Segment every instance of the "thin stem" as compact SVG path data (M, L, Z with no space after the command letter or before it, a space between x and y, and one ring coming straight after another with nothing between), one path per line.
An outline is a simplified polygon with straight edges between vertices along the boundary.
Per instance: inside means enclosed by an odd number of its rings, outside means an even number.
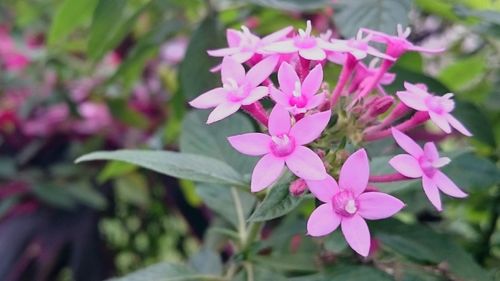
M247 273L247 281L255 281L254 276L254 272L253 265L251 263L247 262L243 264Z
M355 57L350 54L347 54L347 56L345 64L344 64L340 74L339 79L331 96L330 105L332 107L334 107L338 101L342 93L344 88L350 77L354 69L357 62L355 58Z
M427 112L417 112L413 117L406 121L394 127L399 130L403 132L422 124L428 120L429 120L429 116ZM364 140L367 141L373 141L377 140L382 139L392 134L391 128L389 128L381 131L370 132L370 133L365 132Z
M397 173L393 173L395 174L378 175L374 175L370 176L369 181L369 182L376 183L383 183L401 181L409 180L412 179L404 176L404 175Z
M242 204L238 194L236 188L232 187L231 189L231 193L236 211L238 222L238 231L241 245L244 245L247 237L247 232L245 218L244 216Z
M254 103L249 105L245 105L241 108L245 111L258 122L267 128L268 124L268 118L267 114L265 110L260 102L256 102Z
M359 94L357 99L360 99L367 95L369 92L373 90L380 81L381 80L383 76L394 63L394 62L387 59L383 61L381 66L373 77L370 78L370 83L365 87L362 90Z
M400 103L396 105L389 115L382 120L381 123L366 129L366 133L369 133L383 129L390 125L393 122L397 120L407 113L408 112L410 108L405 105L406 104Z

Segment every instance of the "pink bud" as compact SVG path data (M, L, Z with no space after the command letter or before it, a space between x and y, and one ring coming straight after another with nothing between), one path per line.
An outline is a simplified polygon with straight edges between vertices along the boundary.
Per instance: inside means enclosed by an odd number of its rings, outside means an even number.
M302 179L297 179L290 184L289 189L290 194L293 196L297 197L301 195L307 190L307 186L306 182Z
M378 96L380 97L376 97L368 104L367 104L366 109L367 115L368 113L370 117L375 117L380 115L384 113L393 105L394 101L394 97L390 96Z

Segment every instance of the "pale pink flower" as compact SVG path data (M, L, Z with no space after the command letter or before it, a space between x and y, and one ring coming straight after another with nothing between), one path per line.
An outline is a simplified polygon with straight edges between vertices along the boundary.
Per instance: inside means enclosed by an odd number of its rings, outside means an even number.
M401 91L397 92L397 95L402 102L409 107L419 111L428 112L430 119L440 128L447 133L451 133L451 126L466 136L472 136L472 134L454 117L449 113L453 111L455 105L454 101L450 98L454 97L452 93L448 93L443 96L436 96L429 93L423 88L413 84L405 82L406 91Z
M437 149L434 143L428 142L425 144L423 149L414 141L411 138L394 128L393 127L392 132L394 138L400 147L408 153L395 156L389 162L391 166L404 176L411 178L422 178L422 183L424 191L431 203L435 206L437 210L441 211L442 207L439 190L448 195L453 197L462 198L468 195L461 190L442 172L438 169L450 163L450 159L446 157L440 157Z
M329 176L324 180L318 181L307 180L309 189L323 204L316 208L308 219L307 226L308 234L312 236L324 236L336 230L340 224L344 236L351 248L362 256L368 256L370 248L371 240L369 229L365 220L375 220L387 218L392 216L404 207L404 203L398 199L387 194L379 192L367 191L369 175L369 166L368 157L364 149L360 149L351 155L341 168L338 185L333 177Z
M372 78L377 75L378 69L373 66L373 64L377 60L373 60L368 66L359 61L356 66L356 70L350 86L349 88L349 92L354 92L356 89L365 87L367 83L369 83ZM381 78L375 86L378 90L384 93L382 86L391 84L394 82L396 75L393 73L385 72Z
M395 36L391 35L381 32L364 28L359 31L366 33L370 36L370 40L381 43L385 43L387 45L386 54L394 58L398 58L402 55L408 51L412 51L433 54L442 52L446 49L442 48L438 49L433 49L421 47L415 45L409 41L407 39L411 32L411 29L408 27L403 30L402 26L398 24L397 29L397 35Z
M296 53L298 52L299 56L308 60L321 61L327 58L326 51L338 51L338 48L334 45L328 42L320 37L316 37L311 34L312 29L311 22L307 20L307 25L306 30L299 29L299 34L292 38L283 40L269 45L263 48L263 50L273 53L287 54Z
M229 56L239 63L243 63L251 59L255 54L265 54L263 48L286 37L293 29L291 26L281 29L262 38L262 39L252 33L246 26L242 26L240 31L233 29L227 29L226 35L228 44L229 47L215 50L209 50L207 51L209 55L217 57L225 57Z
M369 55L379 58L395 61L396 59L384 53L373 47L368 44L371 38L371 34L363 38L363 32L360 30L355 38L346 40L336 39L331 39L330 42L337 48L338 52L351 54L357 60L361 60L365 58ZM339 58L336 52L332 52L332 54L328 56L328 59L335 63L339 63Z
M229 57L224 58L221 67L222 87L216 88L209 91L192 100L189 104L193 107L203 109L216 107L208 117L207 124L218 121L234 113L243 105L249 105L254 103L264 97L268 95L268 87L263 86L259 86L263 81L267 79L274 70L278 61L278 56L272 56L263 60L257 64L246 73L244 67L233 59Z
M273 87L270 89L270 94L277 104L281 105L295 115L296 114L303 113L320 105L325 100L325 93L323 92L317 94L323 81L323 70L320 64L313 68L306 77L302 83L294 69L289 63L283 62L278 71L279 90Z
M240 152L247 155L258 156L264 155L258 162L253 171L251 182L251 191L256 192L260 191L269 186L278 179L286 165L290 171L300 178L308 180L322 180L327 176L325 168L322 161L319 156L310 149L305 146L319 137L327 125L331 115L331 111L325 111L307 116L296 122L292 127L291 118L287 110L276 104L271 113L269 119L269 135L261 133L250 133L229 137L228 140L233 147Z

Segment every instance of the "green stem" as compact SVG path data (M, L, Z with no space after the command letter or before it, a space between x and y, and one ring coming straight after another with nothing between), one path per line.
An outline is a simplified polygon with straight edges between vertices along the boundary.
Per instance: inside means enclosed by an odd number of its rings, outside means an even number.
M245 217L244 216L242 204L238 194L236 188L232 187L231 189L231 193L235 207L238 221L238 231L240 239L240 244L243 245L245 244L245 241L247 237L247 233Z
M253 266L251 263L247 262L244 265L245 270L247 273L247 281L255 281L254 275L254 271Z

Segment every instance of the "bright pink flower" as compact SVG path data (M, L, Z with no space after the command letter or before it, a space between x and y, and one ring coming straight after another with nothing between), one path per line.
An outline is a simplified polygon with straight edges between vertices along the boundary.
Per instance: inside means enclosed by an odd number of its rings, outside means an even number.
M331 39L330 42L337 48L338 52L344 53L348 53L355 57L357 60L361 60L370 55L376 57L393 61L397 60L396 59L388 55L381 52L377 49L369 45L368 43L371 38L371 34L363 38L363 34L360 30L357 35L355 39L342 40L338 39ZM328 59L338 64L338 56L334 52L333 56L329 56Z
M325 111L307 116L296 122L292 127L290 115L285 109L276 104L271 113L269 119L269 135L261 133L250 133L229 137L228 139L230 143L235 149L244 154L255 156L264 155L256 165L253 171L251 183L251 192L257 192L262 190L270 185L279 178L285 166L300 178L308 180L322 180L327 176L325 168L322 161L319 156L310 149L305 146L319 137L329 122L331 111Z
M280 87L280 90L271 87L270 94L277 104L281 105L295 115L296 114L303 113L320 105L325 100L325 93L316 94L319 90L323 81L323 70L321 65L319 64L307 75L303 82L301 82L294 68L288 63L285 62L281 64L278 73L278 79Z
M274 53L289 54L298 52L299 56L303 58L308 60L321 61L327 58L326 51L338 51L336 46L326 41L320 37L315 37L311 35L312 28L311 26L311 22L307 20L307 25L306 30L299 30L299 34L294 37L294 38L282 40L282 41L271 44L263 48L263 50Z
M252 33L246 26L242 26L240 31L232 29L228 29L226 33L227 41L229 47L215 50L209 50L207 54L217 57L224 57L229 56L239 63L243 63L247 61L257 54L265 54L263 48L286 37L293 29L291 26L282 29L264 37L262 39Z
M423 189L426 195L433 205L441 212L442 207L439 190L448 195L453 197L462 198L468 195L461 190L443 173L438 169L450 163L450 159L446 157L440 157L435 144L431 142L426 143L423 149L409 137L396 129L392 128L392 133L394 138L400 147L409 154L401 154L394 157L389 161L390 165L400 173L405 176L411 178L422 178Z
M3 57L4 65L5 63L5 68L9 71L20 71L24 69L29 65L30 61L27 57L19 52L15 51L13 52L8 54Z
M370 40L377 42L384 43L387 45L386 54L394 58L398 58L402 55L408 51L413 51L427 53L439 53L444 51L444 48L438 49L432 49L415 46L414 44L407 40L407 39L411 32L411 30L408 26L404 31L401 25L398 25L397 28L398 35L396 36L386 34L382 32L377 31L363 28L359 31L366 33L370 36Z
M312 236L324 236L336 230L340 225L345 238L352 249L361 255L366 257L369 253L371 239L369 230L365 220L375 220L387 218L392 216L404 207L404 203L398 199L385 193L368 191L367 190L369 175L369 166L368 157L364 149L360 149L349 157L341 168L338 185L334 178L328 175L325 180L317 181L307 181L310 190L323 204L316 208L308 219L307 226L308 234Z
M419 111L428 112L429 116L434 123L446 133L451 133L451 126L466 136L472 136L472 134L454 117L449 113L454 110L455 104L453 100L452 101L453 93L448 93L443 96L436 96L429 93L423 88L413 84L405 82L406 91L401 91L397 92L397 95L402 102L409 107Z
M246 73L244 67L233 59L229 57L224 58L221 67L222 82L223 86L218 88L213 89L201 95L190 102L191 106L202 109L215 108L208 117L207 124L218 121L234 113L243 105L249 105L254 103L264 97L268 95L268 87L259 86L263 81L267 79L274 70L278 61L278 56L272 56L263 60L257 64Z

